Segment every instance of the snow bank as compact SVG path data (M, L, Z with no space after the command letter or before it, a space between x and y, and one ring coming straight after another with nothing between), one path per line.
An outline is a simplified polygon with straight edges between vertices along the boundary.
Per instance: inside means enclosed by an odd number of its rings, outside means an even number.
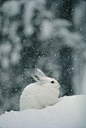
M18 112L10 111L12 112L6 112L6 113L1 115L0 118L0 127L3 128L86 128L86 96L84 95L79 95L75 96L71 96L62 98L60 98L60 103L59 101L56 105L48 107L44 109L37 110L33 109L26 110Z

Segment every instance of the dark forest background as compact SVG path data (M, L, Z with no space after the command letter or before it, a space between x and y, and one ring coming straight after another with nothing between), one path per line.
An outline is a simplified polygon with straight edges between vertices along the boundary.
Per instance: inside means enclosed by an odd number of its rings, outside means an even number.
M86 56L86 0L24 0L0 0L0 114L6 111L15 110L19 110L19 99L21 94L23 90L29 83L33 82L31 75L34 71L35 68L39 68L48 76L53 77L58 80L61 86L60 93L60 97L65 95L69 95L86 94Z

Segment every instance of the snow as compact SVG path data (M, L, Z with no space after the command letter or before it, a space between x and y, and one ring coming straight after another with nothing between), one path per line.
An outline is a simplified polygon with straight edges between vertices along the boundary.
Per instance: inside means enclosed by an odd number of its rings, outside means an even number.
M5 54L6 54L6 55L10 53L8 52L10 52L12 48L9 42L5 42L7 43L3 43L0 47L0 56L2 52L2 54ZM4 52L5 50L5 53Z
M41 32L41 39L48 39L52 36L53 26L52 22L46 19L42 21L41 29L42 27Z
M59 19L53 20L45 19L42 21L41 28L40 36L39 36L41 40L47 40L53 38L60 37L58 38L62 39L62 42L67 45L71 47L76 48L79 46L77 45L75 44L77 44L81 45L80 44L82 40L81 39L80 33L79 35L78 33L69 31L68 27L72 26L71 25L71 23L70 22L66 20ZM59 43L59 40L56 41Z
M40 1L38 0L36 1L27 1L25 4L25 10L23 18L24 22L24 27L25 25L24 32L26 35L32 35L34 33L35 29L34 30L34 25L32 24L34 16L35 11L37 11L41 13L42 13L42 14L38 17L36 18L38 19L34 20L34 23L39 24L40 24L41 20L41 17L43 13L44 16L45 12L44 5L45 1L44 0Z
M17 112L17 111L6 112L0 116L0 127L3 128L86 128L86 95L78 95L74 96L71 96L60 98L58 103L52 106L42 109L37 110L35 109L30 109L22 111Z
M9 2L5 2L5 4L3 4L2 9L3 12L10 16L14 16L18 14L19 12L20 7L19 6L19 2L15 1L11 1Z
M1 65L2 65L4 69L9 67L9 63L8 56L11 51L12 47L11 48L10 42L6 42L6 43L1 44L0 49L0 59ZM1 62L1 60L2 60L2 61Z
M34 9L36 5L35 4L33 0L32 2L30 1L26 3L25 6L25 10L23 20L24 18L25 31L24 29L25 34L29 34L30 35L34 33L34 29L32 24L31 21L32 18L34 14ZM28 12L29 12L29 13L28 14Z
M75 26L76 28L77 26L80 27L80 25L83 23L80 23L84 20L82 19L86 16L84 14L86 10L86 2L84 1L83 1L79 3L74 10L73 19ZM84 23L83 24L84 26Z
M77 29L77 32L81 34L83 39L86 39L86 26L85 28L86 24L86 14L85 16L86 8L86 1L80 1L76 6L74 9L73 16L73 21L75 29L76 31Z
M59 18L59 19L54 20L55 25L59 26L60 27L68 27L72 25L70 21L69 23L69 21L65 19L66 20L62 19Z
M76 94L86 94L86 57L85 53L86 49L85 48L86 43L82 39L86 40L86 18L85 14L86 10L86 1L82 1L78 3L74 6L75 8L73 12L72 11L73 17L73 24L72 24L74 28L72 32L72 30L71 23L65 19L61 19L60 14L61 16L59 8L61 4L57 4L58 7L55 7L55 6L52 1L52 8L48 10L46 3L44 3L44 0L27 0L21 0L19 1L5 1L1 6L1 12L2 12L0 16L1 30L1 35L0 58L0 85L1 83L0 92L0 102L1 104L0 113L4 112L2 111L13 109L18 106L17 102L15 102L16 98L14 101L11 96L16 95L15 91L9 91L12 89L18 88L18 91L21 91L21 88L25 88L26 84L31 82L30 74L33 69L35 66L45 70L48 74L57 79L60 78L62 84L63 82L65 84L63 80L65 76L63 78L62 75L63 74L62 70L65 67L62 65L67 65L67 58L72 58L68 60L73 62L70 67L69 63L68 65L70 68L67 74L69 73L72 66L74 67L73 74L71 78L73 82L73 86L71 83L71 85L74 90ZM64 57L62 58L61 52L65 46L68 46L71 51L69 55L64 59ZM60 17L56 19L54 14L55 14L53 9L54 9L56 8L58 13L56 17ZM35 32L37 32L37 34L36 38L32 38ZM66 86L67 88L66 84L64 88L66 94ZM6 87L6 90L4 91L3 87ZM64 93L63 89L62 89L62 94L65 94ZM68 79L64 80L68 83ZM35 56L35 51L37 51L37 53ZM36 26L38 26L38 29L36 29ZM6 98L10 96L12 98ZM37 46L38 44L38 50L37 48L36 50ZM63 83L61 87L63 88ZM8 106L7 102L9 103L9 105ZM26 67L26 71L24 70ZM67 69L64 70L67 71ZM40 54L40 59L39 57ZM14 77L9 77L12 76ZM18 97L20 96L19 94Z
M83 65L84 68L82 80L82 90L83 94L86 94L86 64Z

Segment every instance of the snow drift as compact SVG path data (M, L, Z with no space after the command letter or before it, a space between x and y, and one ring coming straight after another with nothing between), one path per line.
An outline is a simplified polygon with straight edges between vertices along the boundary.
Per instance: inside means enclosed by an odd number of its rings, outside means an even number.
M52 106L50 106L46 108L37 110L33 109L30 109L22 111L17 112L17 111L6 112L6 113L1 115L0 118L0 127L3 128L86 128L86 96L84 95L78 95L76 96L70 96L62 98L60 98L58 103Z

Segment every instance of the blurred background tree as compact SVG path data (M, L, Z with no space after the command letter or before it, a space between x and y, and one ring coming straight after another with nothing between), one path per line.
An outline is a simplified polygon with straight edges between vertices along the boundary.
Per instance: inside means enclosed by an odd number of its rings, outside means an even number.
M60 96L68 95L81 94L86 94L86 88L85 86L86 82L85 78L86 74L86 48L85 50L86 45L85 41L86 41L86 13L85 15L86 9L86 0L72 0L74 1L68 0L24 0L26 1L21 0L15 1L17 0L1 0L0 3L0 113L3 113L6 109L7 111L14 110L19 110L19 99L23 89L27 85L33 81L30 76L34 71L35 68L39 68L45 72L47 76L53 77L57 79L61 85Z

